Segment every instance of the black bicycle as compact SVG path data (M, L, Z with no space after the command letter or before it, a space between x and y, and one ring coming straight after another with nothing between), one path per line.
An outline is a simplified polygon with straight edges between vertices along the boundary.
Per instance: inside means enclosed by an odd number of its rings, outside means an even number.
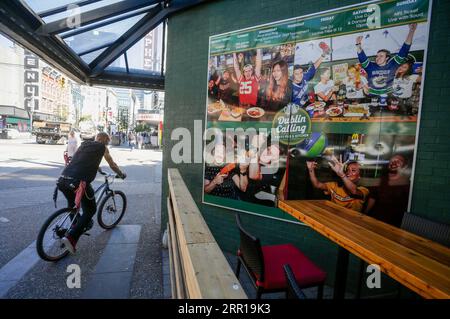
M60 241L65 237L67 233L79 219L82 214L81 209L69 208L63 208L52 214L44 223L38 235L36 245L38 255L44 260L56 262L66 256L70 253ZM127 204L127 200L125 194L121 191L112 190L110 187L118 176L114 174L109 174L100 172L105 178L105 182L95 190L96 203L100 203L97 210L97 220L99 225L103 228L108 230L114 228L120 222L124 215ZM92 219L88 226L84 229L83 234L90 235L87 233L93 226Z

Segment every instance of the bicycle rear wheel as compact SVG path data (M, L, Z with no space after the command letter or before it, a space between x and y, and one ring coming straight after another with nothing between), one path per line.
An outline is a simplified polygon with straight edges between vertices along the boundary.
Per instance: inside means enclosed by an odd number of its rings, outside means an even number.
M64 208L57 211L48 218L42 226L37 238L36 245L37 253L43 260L55 262L65 257L69 252L64 246L61 241L62 239L70 228L76 215L73 209L69 208Z
M107 229L111 229L115 227L119 223L123 217L127 206L127 202L125 194L121 191L112 191L103 199L99 207L97 218L99 224L102 228Z

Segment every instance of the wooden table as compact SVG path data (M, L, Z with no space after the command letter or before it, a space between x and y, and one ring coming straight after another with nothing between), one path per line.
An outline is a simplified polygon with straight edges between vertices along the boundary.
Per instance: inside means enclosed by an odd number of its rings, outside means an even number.
M283 210L331 240L340 246L338 257L335 287L335 298L343 298L345 291L345 284L349 252L357 256L370 264L377 264L383 272L425 298L450 298L450 249L431 241L374 219L370 217L337 205L327 200L280 200L278 206Z

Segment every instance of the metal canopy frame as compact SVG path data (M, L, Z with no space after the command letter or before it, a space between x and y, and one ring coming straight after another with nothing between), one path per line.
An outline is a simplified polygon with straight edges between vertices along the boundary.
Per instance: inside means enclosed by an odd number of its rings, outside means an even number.
M142 9L133 11L129 13L121 15L115 18L111 19L106 19L106 21L103 20L97 23L92 23L85 27L81 27L64 33L60 35L61 38L65 38L73 36L82 33L102 27L107 25L127 19L131 17L145 13L149 11L149 8L144 8Z
M65 12L67 9L67 5L63 6L62 6L44 11L43 12L39 12L38 15L42 18L53 15L59 13ZM72 3L72 5L76 5L76 6L80 7L97 2L102 1L100 0L84 0L80 1Z
M81 13L79 19L79 26L81 27L116 16L145 7L149 5L149 0L128 0L109 5L104 7L97 8L87 12ZM74 29L69 24L68 18L64 18L48 23L44 24L36 31L45 34L53 35L68 31Z
M126 53L129 49L162 22L165 34L165 22L171 15L212 0L126 0L81 13L79 17L79 28L71 28L66 18L47 23L42 19L66 11L68 7L76 6L81 7L101 1L99 0L82 0L36 13L26 4L25 0L1 0L0 5L0 32L25 48L33 52L77 82L82 82L92 85L101 85L142 88L153 90L164 90L164 68L163 63L160 72L139 72L129 68ZM93 30L141 14L146 15L133 25L121 36L117 40L76 53L63 39L74 35ZM125 71L105 71L106 67L122 55L125 57L126 67ZM89 64L83 61L82 56L101 49L105 50ZM163 55L165 51L165 44L163 38Z

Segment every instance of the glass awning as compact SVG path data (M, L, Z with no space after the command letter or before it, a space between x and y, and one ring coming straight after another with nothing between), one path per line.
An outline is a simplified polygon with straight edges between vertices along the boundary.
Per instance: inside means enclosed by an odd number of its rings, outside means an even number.
M74 2L73 0L60 0L57 2L53 0L25 0L26 3L34 12L39 13L62 6L66 6Z
M78 55L82 56L88 51L92 52L92 50L101 46L107 46L111 45L129 29L131 25L133 25L141 19L145 15L143 14L117 22L105 25L101 27L97 28L67 37L62 38Z
M40 0L23 0L21 1L0 1L0 32L36 54L65 73L81 82L98 83L111 83L111 85L128 86L137 85L155 89L163 88L164 82L165 21L171 15L209 0Z
M161 70L163 61L162 56L162 44L163 28L161 24L140 40L106 68L106 70L110 70L144 74L146 73L151 74L156 74Z

